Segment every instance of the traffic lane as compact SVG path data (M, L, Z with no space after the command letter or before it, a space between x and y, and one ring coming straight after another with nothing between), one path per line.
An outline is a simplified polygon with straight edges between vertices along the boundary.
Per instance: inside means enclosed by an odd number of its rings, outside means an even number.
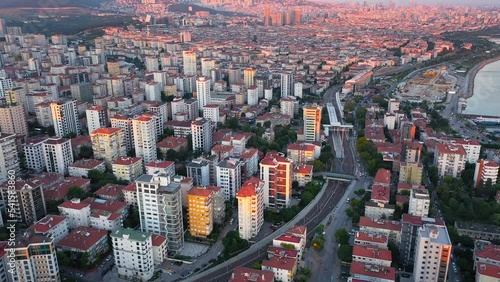
M328 189L318 203L319 209L312 209L298 224L304 225L311 231L332 211L327 206L333 207L341 198L346 187L345 183L339 183L336 190L333 188L336 181L330 181L330 182L326 189ZM255 262L259 262L267 257L267 248L263 248L256 251L236 262L211 274L210 277L204 277L195 281L198 282L209 282L228 281L233 271L236 266L249 266ZM313 232L308 232L308 240L312 239Z

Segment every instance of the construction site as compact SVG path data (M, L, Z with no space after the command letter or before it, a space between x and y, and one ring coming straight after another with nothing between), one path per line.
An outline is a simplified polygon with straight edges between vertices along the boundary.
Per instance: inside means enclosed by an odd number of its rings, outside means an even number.
M439 102L446 98L447 93L454 91L457 80L457 78L449 74L446 67L444 66L434 69L429 69L418 72L406 82L403 82L398 85L398 89L396 96L402 100L406 100L418 102L422 101Z

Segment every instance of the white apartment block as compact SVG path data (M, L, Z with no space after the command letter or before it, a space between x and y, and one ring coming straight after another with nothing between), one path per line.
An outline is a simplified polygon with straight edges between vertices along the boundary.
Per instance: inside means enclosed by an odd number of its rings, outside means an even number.
M413 274L415 281L438 282L443 282L447 281L447 276L451 257L452 249L451 241L448 234L446 227L432 224L425 224L418 229L415 250L415 258Z
M192 141L193 151L209 152L212 146L212 125L210 120L203 118L198 118L192 122L191 126L192 136Z
M119 157L122 156L126 156L127 152L126 149L124 129L122 128L99 128L90 133L92 144L93 153L95 158L104 160L107 166L111 166L111 163Z
M90 226L94 228L111 231L114 231L119 229L123 227L122 224L123 221L120 213L113 213L106 211L99 211L91 214L90 219Z
M107 112L105 107L101 106L94 106L87 109L86 110L86 117L87 121L88 131L89 134L100 128L107 127L108 123Z
M409 206L409 208L408 213L415 216L422 217L427 217L429 213L430 203L430 196L428 190L420 189L412 189L410 193Z
M281 76L281 96L282 98L290 96L294 96L295 84L295 78L293 73L282 73Z
M43 145L45 166L48 172L54 172L62 174L66 174L70 165L73 164L74 160L72 148L70 139L60 138L49 138Z
M43 235L35 234L31 231L28 231L22 235L18 235L14 241L15 245L12 247L15 254L13 268L9 265L10 278L14 281L60 281L59 269L55 247L52 239Z
M72 199L72 200L64 202L58 206L59 213L67 219L68 228L72 229L79 226L90 226L90 216L91 214L90 203L86 202L81 202L80 199Z
M152 243L153 255L153 259L155 266L159 266L166 260L168 256L167 243L166 237L160 235L152 234Z
M37 222L30 227L36 232L34 233L44 235L52 239L56 243L67 235L69 230L68 223L67 219L62 216L52 215L48 215Z
M56 136L65 137L72 133L80 136L80 124L76 100L60 100L51 103L51 108L52 118L56 134Z
M300 98L304 97L303 96L303 84L300 82L296 82L294 85L294 96Z
M46 167L45 168L44 148L43 144L48 140L45 136L40 138L36 138L27 140L25 144L23 144L23 149L25 157L26 167L33 170L33 171L38 173L44 171Z
M145 99L149 101L161 101L161 84L157 82L149 82L145 84Z
M23 106L19 104L13 105L0 106L0 128L3 133L12 134L16 134L16 135L25 137L28 136L28 129L25 112Z
M465 168L466 158L466 153L463 147L460 145L436 144L434 163L437 167L439 176L443 177L446 176L458 177Z
M105 172L106 168L104 161L101 161L93 159L82 159L75 162L71 165L69 166L68 171L70 176L82 178L83 177L87 178L88 176L89 171L94 170L100 171L101 172Z
M111 127L114 128L120 128L124 129L124 136L125 144L127 152L131 150L135 146L134 141L133 125L131 117L120 114L117 114L110 119L111 121Z
M257 178L251 178L245 182L239 190L236 195L238 202L238 226L239 234L242 239L248 240L256 236L260 230L262 226L264 218L263 216L264 212L264 182Z
M51 126L53 125L52 114L50 103L40 103L35 105L35 109L36 119L40 126L46 127Z
M137 118L133 119L133 131L134 136L135 152L137 157L142 158L144 163L148 163L152 161L157 159L156 140L156 129L155 124L153 119L149 117L142 116Z
M294 109L295 105L294 105L296 100L295 100L290 97L280 98L280 106L281 114L288 115L292 117L294 116Z
M206 186L210 185L210 165L208 161L200 159L195 159L186 165L187 175L187 177L193 179L193 185L196 186Z
M250 86L247 90L247 102L249 106L253 106L258 104L259 99L258 94L258 90L257 86Z
M216 123L220 122L220 105L214 104L208 104L203 107L203 118L204 118L211 121Z
M191 51L183 51L183 71L185 75L189 75L196 76L197 74L197 68L196 53Z
M203 108L207 105L211 103L210 92L210 86L211 82L210 78L206 77L199 77L196 81L196 87L198 104L199 108Z
M9 172L13 172L16 173L20 171L19 159L17 151L15 136L14 134L5 134L0 132L0 183L3 183L9 179Z
M466 153L466 156L465 161L471 163L471 164L475 163L480 159L481 144L476 140L455 139L451 139L450 144L455 145L461 145L464 149Z
M225 200L235 199L237 193L241 186L241 167L243 163L238 159L231 158L227 158L218 163L216 167L216 172L217 186L221 188L223 192Z
M135 180L137 192L137 198L141 223L141 231L148 232L161 235L166 237L168 242L168 249L173 252L178 252L184 247L184 236L181 193L180 188L181 184L170 182L170 177L163 175L150 175L144 174Z
M497 180L500 167L498 163L492 161L484 160L479 160L476 164L475 168L474 179L474 183L476 188L487 183L489 179L493 185L497 183L498 179Z
M131 229L119 229L110 234L112 242L114 258L119 277L130 280L139 281L147 281L153 277L154 271L153 251L151 234Z

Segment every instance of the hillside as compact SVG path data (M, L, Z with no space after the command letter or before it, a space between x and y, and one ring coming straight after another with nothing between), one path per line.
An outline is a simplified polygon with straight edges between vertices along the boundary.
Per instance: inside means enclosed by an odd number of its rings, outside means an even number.
M250 16L244 14L225 11L220 11L196 5L190 4L175 4L168 7L169 12L186 13L194 14L199 11L207 11L211 13L209 14L221 14L225 16ZM189 7L192 7L192 11L189 11Z
M95 7L100 5L105 0L0 0L0 8L22 8L26 7L39 8L47 8L68 7L74 6L81 7Z

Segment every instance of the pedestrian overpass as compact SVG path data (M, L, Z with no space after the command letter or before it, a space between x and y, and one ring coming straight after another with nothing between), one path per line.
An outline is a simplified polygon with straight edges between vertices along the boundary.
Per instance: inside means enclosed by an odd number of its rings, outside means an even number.
M327 172L318 172L313 174L314 177L319 176L320 176L328 180L335 180L340 181L349 182L355 179L356 178L352 175L339 173Z

